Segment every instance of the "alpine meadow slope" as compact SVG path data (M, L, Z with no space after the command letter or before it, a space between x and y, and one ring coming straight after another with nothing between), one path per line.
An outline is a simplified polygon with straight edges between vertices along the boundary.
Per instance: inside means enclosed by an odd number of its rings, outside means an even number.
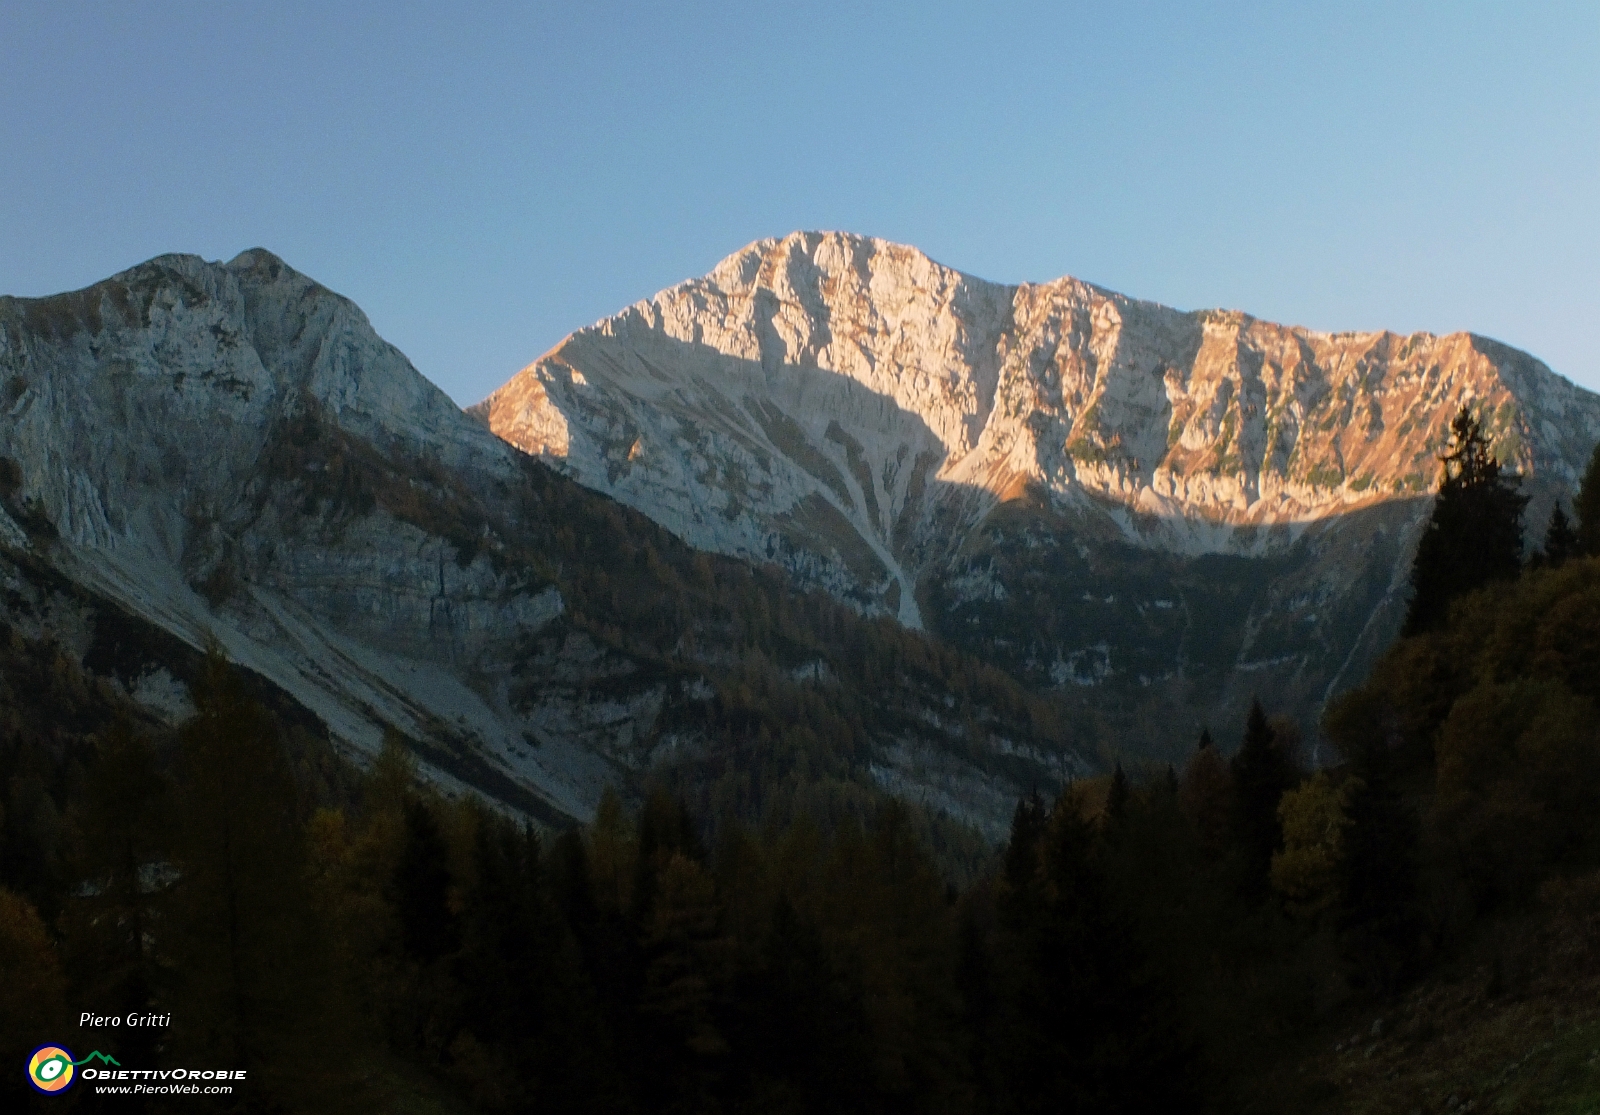
M1498 456L1526 479L1533 533L1556 499L1569 494L1600 432L1600 401L1524 353L1472 334L1323 333L1259 321L1238 311L1181 312L1070 279L1002 286L943 267L913 248L841 233L798 233L749 245L712 269L570 336L471 410L495 433L579 481L646 513L696 547L780 565L803 585L822 588L867 614L889 614L1001 667L1036 692L1057 694L1094 725L1103 750L1177 758L1207 722L1231 737L1253 693L1312 732L1327 698L1360 680L1402 622L1408 562L1428 513L1450 416L1464 404L1480 413Z

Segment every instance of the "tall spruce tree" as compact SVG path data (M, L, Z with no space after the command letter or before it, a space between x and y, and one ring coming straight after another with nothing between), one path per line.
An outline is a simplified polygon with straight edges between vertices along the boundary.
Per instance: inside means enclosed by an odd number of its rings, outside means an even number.
M451 882L448 846L431 809L421 799L409 798L404 803L404 833L401 851L391 886L392 899L399 919L404 947L407 953L420 962L429 963L454 950L459 942L459 923L448 901Z
M1452 421L1450 446L1442 459L1443 476L1430 519L1418 547L1410 579L1413 594L1403 633L1417 635L1443 624L1452 600L1494 580L1515 578L1522 565L1522 513L1528 498L1517 492L1517 478L1505 475L1497 458L1491 452L1478 420L1464 405Z
M1406 783L1417 775L1418 758L1404 746L1404 729L1388 694L1372 686L1350 691L1331 703L1323 719L1323 730L1343 758L1348 776L1342 791L1345 826L1340 835L1337 873L1337 922L1355 982L1380 991L1391 987L1413 967L1418 955L1420 818L1405 792Z
M1342 898L1340 922L1359 982L1387 991L1411 969L1417 955L1418 927L1416 907L1418 826L1416 816L1400 792L1393 755L1370 743L1353 758L1345 805L1348 826L1343 834L1339 870Z
M78 992L117 1015L155 1012L160 966L151 946L162 923L162 907L169 904L170 869L163 870L171 852L173 798L170 785L159 769L153 745L126 720L118 719L101 742L88 777L81 823L85 839L76 867L82 877L94 881L62 915L61 922L73 968L85 974ZM114 1035L106 1050L116 1055L153 1062L162 1033L151 1028L130 1028Z
M1179 801L1182 811L1194 827L1199 846L1207 859L1216 859L1225 852L1232 822L1232 786L1228 765L1221 757L1207 729L1202 731L1197 748L1185 769L1179 788Z
M1230 763L1233 788L1233 836L1244 857L1243 887L1250 894L1265 893L1268 884L1272 854L1282 846L1282 830L1277 808L1283 795L1297 783L1298 777L1293 761L1267 719L1259 701L1253 699L1242 744Z
M1553 509L1546 532L1542 552L1540 556L1541 563L1551 568L1559 568L1569 559L1580 553L1578 536L1558 500Z
M1600 554L1600 442L1594 449L1574 501L1574 510L1577 520L1577 542L1579 551L1586 556Z

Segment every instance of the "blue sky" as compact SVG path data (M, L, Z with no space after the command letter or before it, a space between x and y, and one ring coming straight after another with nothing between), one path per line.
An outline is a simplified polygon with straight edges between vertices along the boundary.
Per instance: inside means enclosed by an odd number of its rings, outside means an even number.
M1070 275L1187 309L1220 306L1320 329L1475 330L1527 349L1576 382L1600 390L1600 5L1585 3L1089 4L541 4L0 2L0 293L36 295L83 286L156 254L179 250L224 259L258 244L359 303L382 333L461 403L474 402L571 331L709 267L750 241L799 229L845 229L914 244L945 264L1004 282Z

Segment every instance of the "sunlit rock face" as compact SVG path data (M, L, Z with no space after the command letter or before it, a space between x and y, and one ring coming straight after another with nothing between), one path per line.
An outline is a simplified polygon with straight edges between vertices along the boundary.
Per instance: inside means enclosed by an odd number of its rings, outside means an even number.
M1226 719L1248 695L1208 698L1199 689L1276 692L1308 725L1331 687L1353 681L1399 622L1406 564L1436 480L1447 421L1463 403L1480 414L1502 460L1528 478L1537 528L1555 493L1573 485L1600 431L1600 402L1525 354L1472 334L1321 333L1222 311L1182 312L1066 278L1043 284L999 285L944 268L913 248L837 233L799 233L750 245L713 269L569 337L472 410L497 435L648 514L698 547L780 563L802 582L982 651L1042 688L1091 689L1122 681L1177 701L1187 730L1213 707ZM1196 679L1197 646L1218 671ZM1218 602L1223 583L1250 591ZM1142 568L1136 591L1123 582Z

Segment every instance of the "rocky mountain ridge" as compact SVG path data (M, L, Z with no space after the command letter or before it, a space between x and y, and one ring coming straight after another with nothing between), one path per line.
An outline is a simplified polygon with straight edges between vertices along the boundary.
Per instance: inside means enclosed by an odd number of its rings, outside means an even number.
M1039 735L1003 683L979 682L1009 712L978 697L964 724L950 726L937 676L951 665L915 644L875 638L836 604L802 601L773 577L694 553L645 519L558 477L481 428L376 335L360 310L258 248L224 264L166 255L82 291L43 299L0 299L0 570L6 627L52 644L169 720L186 712L180 660L215 641L230 657L313 715L349 755L371 755L388 729L411 741L433 780L550 824L589 816L605 784L630 788L665 770L724 771L735 712L758 735L764 713L741 696L753 683L805 705L810 690L829 687L839 708L854 708L854 751L830 768L989 828L1001 826L1020 787L1083 767L1061 734ZM869 702L856 681L877 662L884 671ZM815 634L841 630L857 660ZM761 652L761 668L740 663L743 652Z
M572 335L471 410L497 434L587 485L639 509L698 547L773 563L863 609L931 630L1008 668L1037 688L1094 687L1111 678L1189 693L1171 698L1194 710L1193 640L1228 645L1206 685L1239 688L1241 670L1304 719L1397 629L1405 563L1432 494L1449 417L1463 404L1478 410L1500 456L1528 479L1537 526L1558 492L1571 487L1600 433L1600 401L1517 350L1471 334L1317 333L1226 311L1181 312L1066 278L1043 284L997 285L943 267L912 248L840 233L801 233L751 244L713 269ZM1173 591L1211 558L1262 584L1245 599ZM1113 610L1123 565L1167 568L1139 588L1135 614ZM1215 605L1221 629L1196 628L1193 612ZM1325 644L1309 656L1294 647L1302 634ZM1235 696L1214 707L1229 717Z

